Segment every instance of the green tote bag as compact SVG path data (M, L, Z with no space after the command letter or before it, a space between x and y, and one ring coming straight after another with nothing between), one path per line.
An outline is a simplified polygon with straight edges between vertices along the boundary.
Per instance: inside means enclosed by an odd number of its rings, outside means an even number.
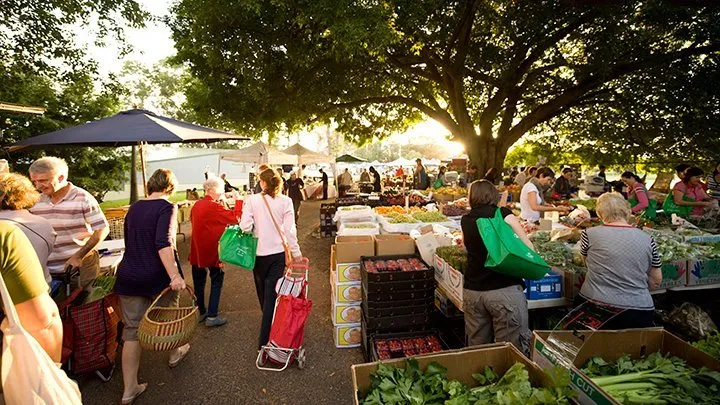
M494 218L479 218L476 222L479 231L488 251L485 267L496 272L525 279L536 280L542 279L550 270L550 266L534 251L525 245L508 224L504 221L500 209L497 209Z
M675 203L673 195L673 191L671 190L670 194L668 194L663 203L662 208L665 215L669 217L674 213L682 217L687 218L690 214L693 208L692 206L680 206ZM684 201L693 202L696 201L685 196L686 190L682 197Z
M238 225L231 225L226 228L221 237L218 246L219 258L221 262L233 264L249 270L254 270L258 240L253 234L243 232Z

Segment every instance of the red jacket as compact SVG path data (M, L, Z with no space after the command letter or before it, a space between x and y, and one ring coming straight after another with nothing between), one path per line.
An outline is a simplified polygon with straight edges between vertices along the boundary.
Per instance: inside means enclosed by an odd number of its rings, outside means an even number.
M227 225L233 224L237 225L242 213L242 207L243 201L237 200L234 211L228 209L221 203L217 201L213 201L209 196L205 196L204 198L196 202L191 211L192 236L189 261L191 265L195 265L199 267L219 267L220 263L218 253L218 243Z

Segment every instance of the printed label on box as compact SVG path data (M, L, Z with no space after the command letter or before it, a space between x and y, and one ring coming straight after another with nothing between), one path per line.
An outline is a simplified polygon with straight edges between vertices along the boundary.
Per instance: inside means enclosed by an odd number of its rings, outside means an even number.
M362 301L362 287L360 282L355 284L346 284L336 285L334 289L335 295L335 302L340 304L345 303L356 304Z
M336 272L338 278L337 282L340 283L351 282L353 283L361 280L361 272L360 263L343 263L338 265L337 263Z
M332 303L332 321L335 326L347 324L352 324L359 323L361 319L362 310L360 305L346 304L342 304Z
M720 283L720 259L713 259L715 260L689 261L689 270L688 285L704 285Z
M676 262L666 263L661 266L662 278L662 282L659 289L663 289L671 287L683 286L687 284L688 280L687 279L688 261L674 261Z
M335 336L334 335L335 345L338 348L350 348L359 347L361 343L362 339L362 333L361 324L357 323L354 324L338 326L334 328Z

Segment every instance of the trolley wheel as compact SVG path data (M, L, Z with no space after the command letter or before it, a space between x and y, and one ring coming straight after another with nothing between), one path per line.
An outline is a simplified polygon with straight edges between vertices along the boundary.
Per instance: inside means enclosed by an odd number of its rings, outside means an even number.
M305 349L300 347L297 358L298 368L300 369L304 369L306 361L306 356Z

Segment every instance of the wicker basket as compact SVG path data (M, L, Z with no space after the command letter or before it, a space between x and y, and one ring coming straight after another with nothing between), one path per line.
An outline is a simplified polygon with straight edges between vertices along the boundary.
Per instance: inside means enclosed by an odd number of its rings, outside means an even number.
M162 291L148 309L139 324L137 334L140 345L143 350L156 351L166 351L178 348L189 342L193 337L196 331L199 320L199 312L193 290L189 286L184 290L192 299L192 306L184 307L162 307L156 306L161 297L171 291L169 287Z
M109 228L109 235L110 239L117 240L124 239L124 218L108 218Z

